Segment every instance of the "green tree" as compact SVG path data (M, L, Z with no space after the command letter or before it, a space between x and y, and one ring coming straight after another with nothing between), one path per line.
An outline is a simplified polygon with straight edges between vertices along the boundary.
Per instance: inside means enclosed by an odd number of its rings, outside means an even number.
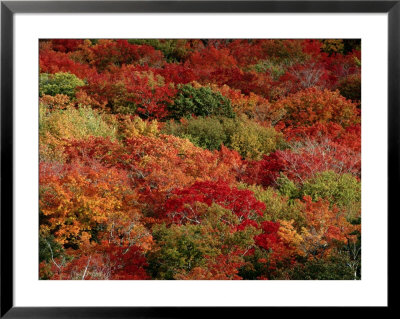
M284 140L282 134L277 132L273 127L265 127L249 119L245 116L242 116L238 122L236 129L231 137L230 146L234 150L238 151L241 156L245 158L249 158L257 160L261 159L263 155L267 155L270 153L283 146Z
M299 230L304 226L306 226L306 222L304 214L304 208L301 202L297 200L291 200L286 196L281 194L275 189L271 187L265 189L259 185L247 185L241 182L238 187L240 189L247 189L252 191L256 199L264 203L265 203L266 209L264 213L263 220L274 221L285 220L289 221L294 219L294 226Z
M347 218L353 219L357 218L361 208L361 183L355 177L350 174L338 174L332 171L326 171L317 174L315 177L310 179L304 183L300 191L300 196L310 195L314 201L315 201L321 198L328 200L332 206L334 205L345 210L347 214Z
M223 208L215 203L209 207L205 204L198 204L203 210L203 218L201 223L187 224L182 225L172 224L169 228L164 224L153 226L153 237L157 244L157 248L150 254L149 258L150 270L155 278L160 279L174 279L177 275L190 273L190 271L197 267L206 267L210 258L215 258L222 255L230 255L235 253L239 249L248 249L254 245L254 235L257 234L256 228L249 226L240 231L232 231L233 227L239 224L239 218L229 210Z
M214 92L211 88L207 87L194 88L190 83L179 87L179 91L172 104L169 105L168 109L170 112L172 118L177 119L185 117L187 118L193 115L198 116L202 116L219 115L234 118L235 114L232 108L230 100L228 99L218 92Z
M220 149L222 144L227 147L236 150L243 158L261 159L263 154L268 154L278 148L283 147L284 140L282 134L277 132L273 127L266 127L248 119L244 114L241 117L231 118L219 116L197 117L181 120L180 122L172 121L167 122L163 129L163 133L189 139L195 145L206 149L213 150Z
M229 146L232 133L230 129L231 127L236 126L233 119L220 117L198 117L196 118L191 118L178 122L173 120L166 123L165 127L163 129L163 133L189 139L194 144L205 149L214 150L220 149L221 145Z
M54 96L57 94L63 94L68 96L71 98L75 97L75 91L76 87L85 85L85 82L77 77L73 74L67 73L57 73L53 74L41 73L39 77L39 96L48 95Z

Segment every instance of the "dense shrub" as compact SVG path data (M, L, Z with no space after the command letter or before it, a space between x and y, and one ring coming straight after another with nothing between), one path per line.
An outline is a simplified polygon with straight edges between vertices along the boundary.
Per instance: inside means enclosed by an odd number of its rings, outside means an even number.
M121 140L139 136L139 135L148 136L157 136L159 133L158 123L157 120L150 121L148 120L144 120L137 116L124 115L120 115L117 117L113 117L112 115L105 118L106 121L114 126L116 126L118 129L117 135Z
M237 275L239 267L244 264L242 251L254 244L254 237L256 230L252 227L247 227L243 230L235 231L234 228L239 222L238 217L234 214L229 209L225 209L218 205L214 204L209 207L203 204L198 207L202 209L203 222L198 224L172 225L167 228L165 224L159 225L155 225L153 228L154 239L158 247L149 257L150 269L154 278L161 279L199 279L195 272L207 273L210 272L211 278L206 279L241 279ZM233 258L235 262L236 267L218 267L218 261L222 259Z
M44 104L40 104L39 125L39 138L40 142L39 149L39 155L41 160L50 161L55 161L64 162L64 146L68 144L67 139L80 139L85 140L93 136L110 138L114 140L117 136L117 126L107 122L103 115L88 107L77 108L69 107L65 109L60 109L52 111Z
M73 74L67 73L57 73L53 74L41 73L39 79L39 96L48 95L54 96L58 94L62 94L66 95L70 97L75 97L75 91L77 87L85 85L85 82Z
M215 117L198 117L196 118L190 118L186 120L181 120L180 122L172 121L167 122L163 129L163 133L189 139L192 143L200 147L211 150L220 149L221 145L227 145L230 137L226 129L228 121L232 126L234 122L232 119Z
M60 139L68 139L72 138L79 139L84 139L91 136L116 138L116 127L108 124L104 119L102 115L89 107L76 108L69 108L65 110L60 110L49 112L48 111L45 106L41 105L40 109L39 134L43 135L47 133L52 135Z
M220 115L232 118L235 117L230 101L219 93L213 91L208 87L195 88L189 84L180 86L178 93L173 102L168 108L171 117L175 119L179 119L183 117L190 117L191 115L200 116Z
M287 221L293 220L295 226L299 231L305 224L304 207L299 201L295 201L291 200L286 196L279 194L279 192L272 187L264 188L258 185L247 185L241 182L238 187L240 189L247 189L253 192L256 199L264 203L266 208L264 212L263 219L270 221L289 220Z
M345 209L348 214L348 217L353 218L357 217L361 209L361 183L355 177L350 174L338 174L332 171L320 172L314 177L303 184L300 192L300 196L308 195L312 197L313 200L317 200L321 198L328 200L332 205L336 205L341 208Z
M266 127L248 119L245 115L238 118L232 119L224 117L203 117L191 118L177 122L171 121L167 123L163 130L164 133L186 138L196 145L211 150L220 149L222 144L235 150L244 158L261 159L262 155L267 154L284 145L283 134L277 132L273 127Z
M269 154L284 145L282 134L278 133L273 127L265 127L244 117L242 117L238 123L236 128L231 138L230 147L240 153L244 158L261 159L263 155Z
M290 62L290 60L276 61L276 59L265 59L267 60L262 60L260 61L256 64L251 67L259 73L263 73L268 72L274 81L277 81L283 75L284 75L287 69L294 62Z

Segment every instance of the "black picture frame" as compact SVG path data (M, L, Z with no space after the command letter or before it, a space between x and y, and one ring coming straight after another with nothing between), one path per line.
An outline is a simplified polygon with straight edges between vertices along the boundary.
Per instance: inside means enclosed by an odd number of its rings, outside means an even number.
M397 201L400 179L399 164L400 124L400 0L392 1L367 1L358 1L1 1L1 239L1 318L62 318L161 318L190 317L211 314L226 317L232 313L239 314L245 311L247 317L255 311L266 313L276 312L277 308L252 307L249 314L249 309L237 308L214 308L170 307L166 308L126 307L54 307L37 307L33 308L15 307L13 301L13 132L13 21L15 13L124 13L128 12L145 13L193 13L210 12L221 13L225 12L250 13L264 12L273 13L388 13L388 68L388 190L388 209L389 225L393 225L392 216L399 212ZM310 311L306 307L302 308L291 307L298 315ZM344 310L337 307L329 310L338 314ZM379 309L389 310L391 305L389 297L388 306ZM388 237L388 248L390 242Z

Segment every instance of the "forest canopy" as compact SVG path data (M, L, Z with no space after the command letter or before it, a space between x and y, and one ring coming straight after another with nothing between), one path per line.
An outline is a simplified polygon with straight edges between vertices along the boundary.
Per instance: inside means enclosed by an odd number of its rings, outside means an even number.
M358 39L175 39L55 39L39 41L39 279L141 280L148 279L183 280L352 280L361 278L361 45Z

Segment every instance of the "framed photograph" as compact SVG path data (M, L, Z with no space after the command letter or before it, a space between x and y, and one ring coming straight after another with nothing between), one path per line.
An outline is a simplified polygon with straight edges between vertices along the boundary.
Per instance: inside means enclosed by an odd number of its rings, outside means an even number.
M400 3L396 1L1 1L1 318L74 317L84 318L183 317L212 312L222 315L240 312L327 307L341 311L339 307L378 307L389 310L389 213L398 209L394 199L399 185L399 47Z

